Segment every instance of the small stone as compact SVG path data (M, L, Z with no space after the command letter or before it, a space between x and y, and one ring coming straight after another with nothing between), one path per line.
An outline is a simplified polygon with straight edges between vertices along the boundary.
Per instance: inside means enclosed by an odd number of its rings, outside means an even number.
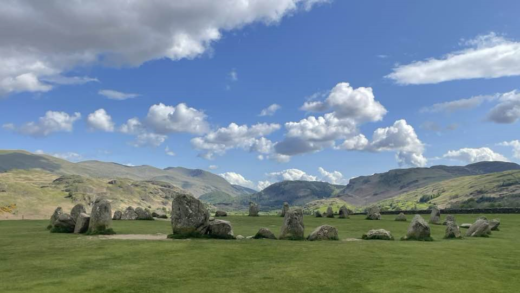
M322 240L337 240L339 239L338 235L338 231L336 228L329 225L324 225L317 227L307 238L307 240L311 241Z
M376 206L371 207L367 208L366 213L367 211L367 215L366 219L369 220L379 220L381 219L380 208Z
M446 239L462 238L461 235L459 228L455 222L453 221L448 221L446 224L445 236L443 237Z
M395 219L395 221L407 221L407 218L405 214L401 212Z
M429 222L430 224L439 225L441 224L441 215L440 211L437 206L434 206L431 213Z
M276 236L267 228L260 228L259 230L254 237L256 239L276 239Z
M245 238L245 237L241 235L237 235L236 238L238 240L244 240Z
M443 225L447 225L448 222L456 222L456 220L454 216L450 214L451 215L447 215L444 222L443 221Z
M289 210L289 206L288 202L284 202L281 213L281 217L285 217L286 212Z
M488 221L483 219L478 219L475 223L471 225L471 226L466 233L467 238L468 237L488 237L491 233L491 231L490 226Z
M394 240L394 238L391 233L392 232L382 229L373 229L362 235L362 239L367 240Z
M427 222L419 215L415 215L408 229L407 234L406 236L401 239L404 240L412 240L425 241L429 241L433 240L431 237L430 233L430 228Z
M249 209L249 216L251 217L255 217L259 216L259 208L257 204L253 202L250 202Z
M121 211L115 211L113 216L112 220L121 220L122 216L123 215Z
M209 224L207 232L208 235L213 238L226 239L235 239L231 223L227 221L223 220L221 220L215 219L217 220L210 221Z
M139 207L135 209L135 213L137 214L137 219L135 220L154 220L152 215L148 209L144 209L140 207Z
M73 233L76 223L72 217L68 214L60 214L54 224L51 230L51 232L56 233Z
M322 217L322 215L320 211L319 210L315 212L315 217L320 218Z
M334 218L334 215L333 210L331 206L330 205L327 209L326 214L325 214L327 218Z
M349 218L349 215L348 208L344 205L340 208L339 213L339 218L345 219Z
M121 220L136 220L138 218L138 214L135 212L134 208L130 206L124 211L122 215Z
M227 212L223 211L219 211L221 210L215 212L215 217L227 217Z

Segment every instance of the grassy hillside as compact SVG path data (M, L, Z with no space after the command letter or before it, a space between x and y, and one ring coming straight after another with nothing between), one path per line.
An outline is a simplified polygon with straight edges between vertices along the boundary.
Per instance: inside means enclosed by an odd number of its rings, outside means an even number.
M464 176L478 175L511 170L520 170L520 166L514 163L504 162L482 162L463 166L435 166L428 168L416 168L391 170L387 172L368 176L363 176L351 179L349 183L340 193L340 197L344 200L355 205L367 205L418 189L433 183Z
M80 235L49 233L45 228L48 221L0 221L0 284L2 293L21 292L199 292L347 292L370 293L374 292L397 293L409 292L508 293L517 292L519 287L520 219L519 215L485 215L489 218L501 217L501 231L495 232L488 238L468 238L461 240L443 240L445 226L431 226L434 242L390 241L343 241L349 238L360 238L363 233L375 228L388 229L397 239L406 233L409 222L395 222L393 217L383 215L382 221L366 221L363 216L354 216L349 219L304 217L306 236L319 225L330 224L338 229L340 241L222 240L173 240L157 241L135 240L110 240ZM278 236L283 219L275 216L248 217L231 216L226 219L232 223L236 235L254 235L260 227L267 227ZM171 234L171 224L166 221L114 221L114 229L120 234ZM472 222L480 215L457 215L458 223Z
M515 207L520 206L520 171L506 171L506 172L486 174L487 175L466 176L435 183L426 186L403 194L393 198L379 202L378 205L390 210L403 209L409 210L414 208L421 209L426 208L433 204L439 205L441 207L464 207L468 208L479 207Z
M123 178L113 180L87 177L76 175L66 175L60 176L43 170L16 170L0 173L0 219L18 219L22 218L29 219L40 219L49 217L57 206L61 206L65 211L69 211L75 204L80 203L91 206L97 196L106 196L111 202L113 211L124 209L129 206L153 209L161 208L167 210L171 209L171 199L174 194L187 192L168 183L155 181L139 181Z
M100 178L126 178L136 180L152 180L168 182L191 193L197 197L203 194L215 191L219 191L224 192L232 196L242 195L246 192L233 186L223 178L219 176L203 170L182 168L181 167L173 168L160 169L150 166L127 166L115 163L95 161L89 161L74 163L46 155L38 155L23 151L0 151L0 172L2 172L19 169L25 170L36 169L44 170L59 175L72 175L70 174Z

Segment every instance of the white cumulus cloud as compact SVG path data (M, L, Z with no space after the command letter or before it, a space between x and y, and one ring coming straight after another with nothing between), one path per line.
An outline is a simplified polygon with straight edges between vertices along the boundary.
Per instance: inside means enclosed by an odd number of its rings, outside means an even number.
M486 146L481 148L464 148L457 150L451 150L447 152L447 153L443 155L444 158L456 160L461 161L467 163L474 163L484 161L506 161L504 162L510 161L506 157L500 154L495 152Z
M201 111L187 106L186 104L182 103L175 106L168 106L161 103L160 104L152 105L149 110L145 121L147 126L153 130L153 132L161 134L178 133L184 132L194 134L201 134L205 133L209 130L209 126L206 120L206 115Z
M322 176L320 180L326 182L333 184L348 184L349 180L344 178L342 173L338 171L334 171L330 172L321 167L319 167L319 171L321 175Z
M500 146L505 146L512 147L513 151L513 156L518 159L520 159L520 140L515 140L511 141L505 141L501 143L497 144Z
M230 184L234 185L238 185L254 189L258 188L257 187L252 181L246 179L240 174L233 172L225 172L227 173L218 174L222 177L227 180Z
M273 116L280 108L281 110L281 106L277 104L273 104L268 107L264 109L260 112L259 116L263 117L264 116Z
M113 132L115 127L111 116L103 109L99 109L94 112L88 115L87 119L87 123L92 131L97 130L108 132Z
M99 94L106 97L106 98L114 100L124 100L134 98L139 96L138 94L130 93L125 93L113 90L103 89L105 90L102 90L98 91L98 95Z
M316 176L310 175L303 171L298 169L289 169L278 172L272 172L265 175L271 180L276 182L285 181L298 181L296 180L305 181L316 181L318 180Z
M31 136L36 137L44 137L56 132L72 132L74 123L81 118L81 114L77 112L72 115L64 112L51 111L47 111L45 116L41 117L35 122L29 122L17 127L13 123L3 124L4 129L14 130L22 134Z
M487 116L488 120L496 123L505 124L509 124L514 123L520 119L520 93L516 91L512 91L507 93L502 94L499 99L499 103L493 108L489 112Z

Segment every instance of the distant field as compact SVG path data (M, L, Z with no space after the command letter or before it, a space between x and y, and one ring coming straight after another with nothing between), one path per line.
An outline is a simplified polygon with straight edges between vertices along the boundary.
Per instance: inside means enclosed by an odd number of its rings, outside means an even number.
M181 240L159 241L131 240L103 240L80 235L49 233L45 228L48 221L0 221L0 292L257 292L472 292L518 292L520 285L520 215L484 215L489 218L502 218L501 231L493 233L490 238L475 238L459 240L443 240L444 226L432 226L434 242L372 241L336 241L326 242L255 240ZM306 234L323 223L338 227L340 239L357 238L373 227L389 229L397 239L404 235L410 222L395 222L392 216L384 216L382 221L368 221L359 215L347 220L305 217ZM253 218L238 215L226 218L233 223L235 235L252 235L261 227L267 227L278 235L282 217L268 216ZM170 223L166 221L116 221L113 228L120 234L133 234L170 233ZM479 215L457 215L457 223L473 222Z

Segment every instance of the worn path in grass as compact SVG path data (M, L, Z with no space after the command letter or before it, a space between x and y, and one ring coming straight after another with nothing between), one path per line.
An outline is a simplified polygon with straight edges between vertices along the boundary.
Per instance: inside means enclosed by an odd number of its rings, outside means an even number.
M256 240L172 240L168 241L110 240L70 234L52 234L45 230L48 221L0 221L0 292L319 292L487 292L518 292L520 285L520 215L500 215L502 223L500 232L494 232L490 238L455 240L442 240L445 226L432 226L434 242L379 241L340 241L324 242ZM392 216L383 216L383 221L366 221L360 215L347 219L328 219L305 216L306 234L319 225L328 224L338 227L340 239L358 238L371 228L386 228L398 239L405 234L409 222L394 222ZM234 216L226 218L233 223L235 235L252 235L261 227L268 227L278 235L282 218L271 216L254 218ZM170 224L164 221L116 221L113 228L120 234L170 234ZM478 215L457 215L458 223L473 222Z

